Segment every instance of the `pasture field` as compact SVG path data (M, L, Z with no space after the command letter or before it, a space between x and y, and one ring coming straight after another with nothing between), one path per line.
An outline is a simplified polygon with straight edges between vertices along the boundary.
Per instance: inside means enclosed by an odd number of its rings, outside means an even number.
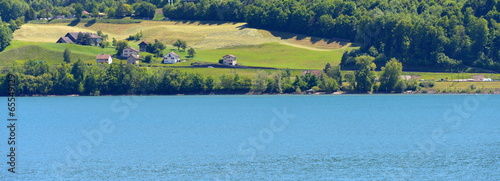
M69 26L69 23L26 24L14 33L15 40L37 42L55 42L59 37L63 36L68 32L96 32L100 30L105 34L109 35L109 39L116 38L117 40L126 39L128 36L133 35L142 31L144 40L149 41L153 41L157 39L170 45L178 39L186 40L188 45L197 49L213 49L252 45L259 45L265 43L280 43L298 47L324 51L334 49L345 48L351 45L348 41L341 40L325 39L286 33L272 32L247 27L246 23L226 22L210 22L188 21L151 21L145 20L138 23L123 24L105 23L97 23L90 25L86 23L81 23Z

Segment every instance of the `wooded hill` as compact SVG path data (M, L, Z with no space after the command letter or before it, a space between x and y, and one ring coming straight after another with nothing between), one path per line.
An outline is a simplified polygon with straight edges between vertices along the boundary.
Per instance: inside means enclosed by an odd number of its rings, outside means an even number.
M342 38L351 40L359 44L361 49L344 54L341 64L345 67L353 66L355 57L365 54L376 57L375 61L379 67L392 58L397 58L406 66L429 67L440 67L444 69L452 69L460 65L479 67L492 70L500 71L500 17L499 11L500 6L500 0L459 0L455 1L439 0L282 0L202 0L194 2L175 1L169 5L167 0L150 0L142 1L130 0L124 1L102 0L95 1L75 0L0 0L0 15L5 23L0 23L0 50L6 47L12 38L11 34L23 21L44 17L51 17L59 15L71 15L82 16L80 9L96 15L102 12L107 13L109 18L119 18L133 14L141 18L154 16L152 9L163 7L164 16L173 19L192 20L245 21L252 27L290 32L329 38Z

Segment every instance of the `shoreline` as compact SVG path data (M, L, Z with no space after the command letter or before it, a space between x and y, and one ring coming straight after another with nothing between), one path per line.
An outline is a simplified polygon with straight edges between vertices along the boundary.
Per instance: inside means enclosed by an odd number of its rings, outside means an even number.
M449 93L438 93L434 92L424 93L417 92L409 93L410 92L404 93L349 93L341 92L343 93L337 92L327 94L323 92L311 93L293 93L271 94L253 94L249 93L245 94L213 94L215 93L207 94L132 94L110 95L100 95L96 96L90 95L80 95L76 94L66 95L17 95L14 97L101 97L124 96L223 96L246 95L264 96L271 95L308 95L312 96L319 95L482 95L480 94L489 95L493 95L500 94L500 92L496 91L492 93L459 93L455 92ZM6 95L1 97L7 97Z

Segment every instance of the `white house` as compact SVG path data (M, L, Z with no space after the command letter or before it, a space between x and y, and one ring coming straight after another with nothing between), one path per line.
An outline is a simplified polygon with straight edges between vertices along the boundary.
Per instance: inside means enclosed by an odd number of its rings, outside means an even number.
M132 55L128 57L127 62L127 64L139 64L139 57L140 59L139 55L133 54Z
M128 48L123 49L122 54L121 56L123 57L127 57L127 58L133 54L139 55L139 53L140 51L136 49L131 47L126 47Z
M223 59L222 64L226 65L230 65L233 66L237 65L236 58L236 56L229 54L224 56L223 55Z
M180 62L180 56L173 52L171 52L167 54L163 57L163 63L167 64L171 64L175 63Z
M98 63L104 63L111 64L112 62L112 58L110 54L99 54L98 56L97 54L96 61Z

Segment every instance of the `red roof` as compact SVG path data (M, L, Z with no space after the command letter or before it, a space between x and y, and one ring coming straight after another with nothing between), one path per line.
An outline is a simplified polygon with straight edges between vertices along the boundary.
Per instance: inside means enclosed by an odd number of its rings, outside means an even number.
M105 59L106 59L106 60L110 58L112 56L109 54L101 54L97 55L96 59L100 60Z
M127 47L130 49L136 52L140 52L140 51L134 48L130 47Z

